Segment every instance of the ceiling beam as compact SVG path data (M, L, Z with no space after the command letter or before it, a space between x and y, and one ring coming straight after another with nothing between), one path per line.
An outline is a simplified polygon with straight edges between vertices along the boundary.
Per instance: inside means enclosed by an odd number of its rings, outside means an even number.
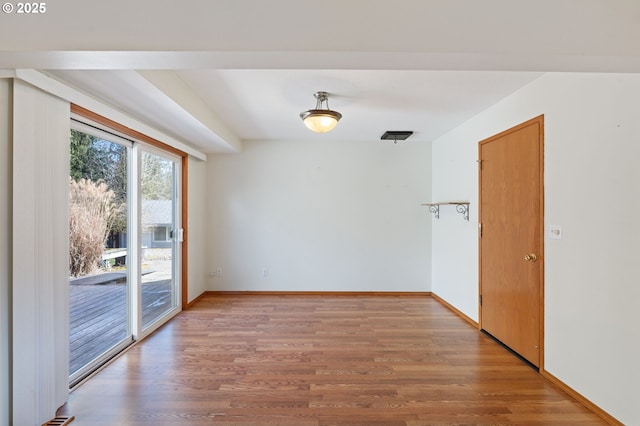
M191 88L172 71L159 71L141 70L137 73L145 79L180 107L214 134L219 143L229 145L224 149L218 148L217 152L238 152L242 151L242 143L240 139L225 123L218 119L215 115L202 99L197 96Z
M17 69L22 68L60 70L173 70L196 69L253 69L318 70L343 69L366 70L504 71L566 72L640 72L640 56L610 56L543 54L503 54L376 52L216 52L209 51L195 52L161 51L59 51L37 52L6 52L0 52L0 69Z

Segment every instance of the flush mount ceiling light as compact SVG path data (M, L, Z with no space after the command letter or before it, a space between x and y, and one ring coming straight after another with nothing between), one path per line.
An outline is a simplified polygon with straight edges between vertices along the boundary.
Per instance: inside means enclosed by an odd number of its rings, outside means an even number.
M318 133L324 133L333 129L341 118L343 114L329 109L328 100L329 93L323 91L320 91L313 94L317 100L315 109L310 109L299 114L307 128ZM324 102L325 108L321 108Z

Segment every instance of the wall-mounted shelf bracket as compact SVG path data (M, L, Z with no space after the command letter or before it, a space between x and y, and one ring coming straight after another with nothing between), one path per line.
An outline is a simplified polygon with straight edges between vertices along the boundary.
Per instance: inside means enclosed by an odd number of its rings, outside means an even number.
M456 204L456 211L461 214L462 214L464 219L469 222L469 203L459 203L461 204Z
M450 202L430 203L426 203L421 205L429 207L429 211L433 214L436 219L439 219L440 207L442 205L455 205L458 213L462 214L464 219L469 222L469 207L470 203L466 201L457 201L455 202Z
M432 205L428 205L429 211L433 214L436 219L439 219L439 204L430 204Z

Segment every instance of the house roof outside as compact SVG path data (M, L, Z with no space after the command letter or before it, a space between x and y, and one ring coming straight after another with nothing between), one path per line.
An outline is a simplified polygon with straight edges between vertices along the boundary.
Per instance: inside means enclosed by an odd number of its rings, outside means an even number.
M170 225L173 221L173 215L172 200L142 200L141 208L142 212L141 216L143 225L147 226Z

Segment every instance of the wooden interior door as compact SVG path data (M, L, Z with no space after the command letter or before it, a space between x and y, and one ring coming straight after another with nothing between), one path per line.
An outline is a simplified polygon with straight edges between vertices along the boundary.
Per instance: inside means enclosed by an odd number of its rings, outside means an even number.
M536 367L541 367L543 332L543 196L543 115L485 140L479 142L480 178L480 261L480 327L512 349Z

